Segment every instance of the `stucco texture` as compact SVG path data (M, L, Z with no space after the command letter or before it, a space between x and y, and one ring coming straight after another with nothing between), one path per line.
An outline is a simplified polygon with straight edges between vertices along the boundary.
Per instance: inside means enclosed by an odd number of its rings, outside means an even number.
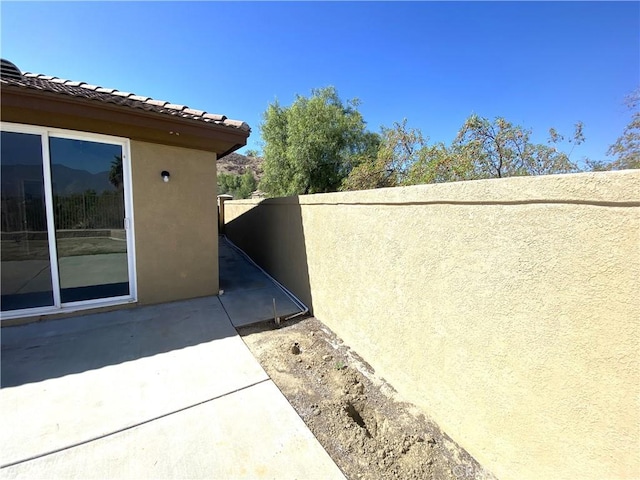
M216 154L209 152L135 141L131 141L132 172L137 281L139 304L159 303L218 294L217 197ZM170 171L170 182L164 183L160 174L164 170Z
M408 400L422 407L447 433L500 479L640 479L638 448L640 444L640 297L637 292L640 276L640 171L628 171L490 180L262 200L226 202L226 234L312 307L314 313L360 354Z

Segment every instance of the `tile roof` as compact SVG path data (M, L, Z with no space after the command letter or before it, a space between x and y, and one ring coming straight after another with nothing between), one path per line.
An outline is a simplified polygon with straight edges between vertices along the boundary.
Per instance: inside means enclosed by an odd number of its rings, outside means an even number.
M9 86L43 91L112 104L195 120L250 132L250 128L248 124L242 121L229 119L224 115L208 113L202 110L192 109L184 105L174 104L167 101L155 100L145 96L141 96L130 93L88 84L84 82L72 81L45 75L25 72L19 75L6 75L3 67L3 74L0 80L2 87Z

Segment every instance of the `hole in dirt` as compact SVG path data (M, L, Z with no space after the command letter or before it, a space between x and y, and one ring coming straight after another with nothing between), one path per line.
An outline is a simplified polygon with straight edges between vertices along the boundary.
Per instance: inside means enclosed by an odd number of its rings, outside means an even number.
M349 402L344 408L347 415L358 425L365 430L365 432L368 437L373 437L365 421L358 410L353 404Z

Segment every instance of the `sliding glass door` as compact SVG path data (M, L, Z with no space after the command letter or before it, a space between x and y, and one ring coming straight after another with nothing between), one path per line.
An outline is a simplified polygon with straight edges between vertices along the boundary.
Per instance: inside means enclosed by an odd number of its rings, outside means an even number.
M118 145L71 139L51 137L49 141L53 195L56 246L62 303L67 303L95 299L129 295L127 250L125 229L124 187L122 179L122 147Z
M57 131L21 132L19 126L12 126L10 132L3 124L1 165L2 171L2 312L17 312L35 309L54 310L72 306L76 307L114 300L129 301L134 300L132 242L130 227L127 146L126 142L89 135Z
M1 195L1 244L0 248L1 294L0 299L2 310L14 310L37 307L54 306L54 299L51 269L50 246L46 213L42 139L40 135L1 131L0 155Z

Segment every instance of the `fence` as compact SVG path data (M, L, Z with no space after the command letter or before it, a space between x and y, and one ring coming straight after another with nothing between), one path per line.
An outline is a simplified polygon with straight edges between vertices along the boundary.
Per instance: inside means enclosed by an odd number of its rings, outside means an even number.
M54 214L56 230L82 229L123 229L124 209L124 202L122 192L115 192L105 192L99 195L92 193L65 195L54 195ZM8 196L2 195L2 232L21 232L25 231L40 232L47 231L46 213L42 196Z
M272 199L225 202L226 234L265 269L309 305L316 316L345 340L406 398L421 408L483 465L501 479L618 479L639 477L640 411L639 297L636 290L640 280L640 171L513 178Z
M122 228L124 217L124 204L122 192L105 192L101 195L89 194L79 194L64 196L54 196L54 210L56 229L115 229Z

